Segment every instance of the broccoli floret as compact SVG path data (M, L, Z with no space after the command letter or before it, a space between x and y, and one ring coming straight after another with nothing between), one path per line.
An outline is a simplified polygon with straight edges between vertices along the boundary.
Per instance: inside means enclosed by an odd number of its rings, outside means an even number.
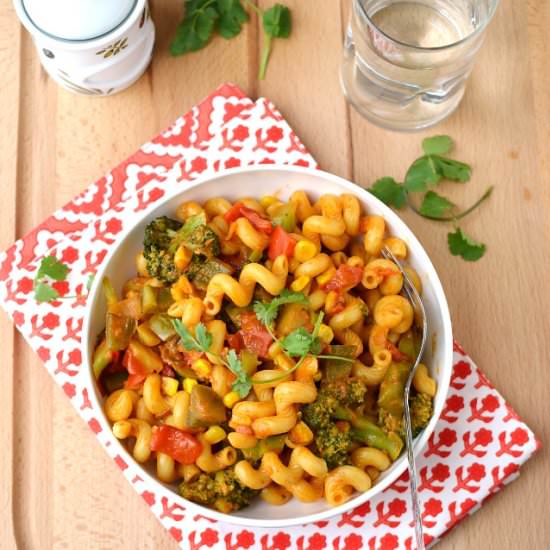
M410 398L411 425L413 437L416 437L427 425L433 413L433 402L430 395L419 393ZM404 439L405 435L404 416L396 416L381 408L379 414L379 424L386 433L394 432Z
M259 491L250 489L240 484L235 475L234 468L229 468L210 475L201 473L197 479L191 482L182 482L179 487L179 491L182 496L187 499L200 504L212 507L226 513L238 510L248 505L253 497L257 495Z
M211 258L220 254L220 243L218 237L211 228L206 225L200 225L190 232L190 233L183 243L185 247L195 253Z
M320 394L325 394L335 399L340 405L355 406L362 404L365 398L367 388L364 382L357 378L343 378L325 382L321 385Z
M338 402L334 396L327 392L320 390L315 401L307 405L302 408L302 420L314 431L322 429L331 424L331 416L338 404Z
M164 282L169 284L175 281L179 277L179 273L174 264L174 252L170 251L170 246L178 231L183 226L179 221L163 216L155 219L146 226L144 234L143 253L147 266L147 270L151 276L155 277Z
M351 433L348 431L340 431L335 424L329 424L316 432L315 440L315 444L320 455L326 462L329 469L349 463L348 455L352 442Z

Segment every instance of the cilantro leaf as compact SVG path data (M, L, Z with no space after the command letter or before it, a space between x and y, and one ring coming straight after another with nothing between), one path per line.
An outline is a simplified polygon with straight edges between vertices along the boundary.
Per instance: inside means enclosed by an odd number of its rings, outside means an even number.
M387 205L397 208L402 208L406 202L406 191L403 186L390 177L384 177L377 180L368 190L372 194Z
M211 333L207 330L206 326L202 323L198 323L195 328L195 336L196 340L201 347L203 351L207 351L211 348L213 338Z
M444 178L452 181L463 182L463 183L469 181L471 176L471 167L467 164L451 159L438 156L434 156L434 159L439 169L440 173Z
M272 38L288 38L291 31L291 17L290 10L285 6L280 4L276 4L264 12L262 17L263 35L263 46L260 60L259 75L259 79L264 79L271 51L272 43Z
M281 4L276 4L264 12L262 20L264 30L266 34L274 38L288 38L291 31L291 17L289 8Z
M40 280L45 277L48 277L57 281L65 281L70 268L61 262L54 256L48 256L43 258L42 258L36 275L35 280Z
M43 282L37 282L34 287L34 296L37 302L41 303L46 302L50 302L58 298L59 294L57 290L49 285Z
M415 160L408 170L405 179L404 186L407 191L416 192L422 192L426 191L428 185L435 185L441 180L442 176L439 165L435 160L434 156L430 155L426 155Z
M199 50L207 44L214 31L216 22L219 17L219 13L212 5L211 0L186 0L185 5L185 15L183 19L176 30L176 34L170 46L171 54L175 56L190 52Z
M250 376L244 371L243 366L234 349L230 349L226 356L227 364L229 368L237 378L232 385L232 389L238 393L241 398L246 398L252 387L252 382Z
M478 261L485 253L487 245L477 242L463 232L460 228L456 228L455 232L450 232L447 237L449 250L453 255L462 257L466 261Z
M454 204L446 198L433 191L428 191L425 195L419 210L420 214L429 218L440 218L445 212L454 207Z
M425 138L422 142L422 149L426 155L441 155L448 154L452 149L454 144L452 138L446 135L432 136L434 137Z
M268 326L274 322L278 314L278 310L281 305L293 303L308 304L308 299L302 292L294 292L287 289L284 289L279 296L273 298L271 302L265 303L259 301L255 302L253 308L259 321Z
M220 17L218 23L218 30L221 36L227 39L232 38L240 33L242 24L248 21L248 15L244 10L239 0L217 0L217 4Z
M313 335L307 331L304 327L299 327L284 337L281 343L288 355L295 357L300 357L309 353L313 343L314 339Z
M189 331L185 325L178 319L174 319L172 322L173 326L181 340L181 343L187 351L197 351L201 352L205 351L198 341L193 336Z

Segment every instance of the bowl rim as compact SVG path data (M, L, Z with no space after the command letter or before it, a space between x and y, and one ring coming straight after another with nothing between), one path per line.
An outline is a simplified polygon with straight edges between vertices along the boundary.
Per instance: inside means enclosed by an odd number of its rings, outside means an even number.
M140 213L129 227L120 233L105 257L95 277L89 292L89 299L83 325L81 346L84 374L88 394L97 418L112 448L117 448L123 457L140 469L140 475L162 495L199 514L215 520L242 526L272 528L280 528L317 522L346 512L364 503L388 487L407 470L406 452L390 465L390 473L379 483L374 484L369 490L336 507L298 517L279 519L260 519L222 513L187 500L149 473L141 464L137 463L121 441L114 437L111 425L103 411L92 372L88 348L90 336L92 313L100 291L100 282L112 259L129 234L153 212L180 195L186 194L211 181L245 173L266 172L296 173L319 177L324 180L329 180L349 192L358 196L362 203L375 202L382 216L398 229L397 236L406 237L407 243L413 242L424 257L419 259L426 274L429 278L443 319L443 329L437 340L442 342L444 334L452 344L444 349L444 359L439 366L442 376L436 392L448 395L453 362L453 343L451 320L445 293L434 266L422 244L403 220L392 210L364 188L344 178L319 169L292 165L264 164L227 169L215 173L211 171L181 187L169 190L162 199L152 204ZM434 405L433 415L428 425L414 443L413 451L417 457L432 434L443 409L445 398Z

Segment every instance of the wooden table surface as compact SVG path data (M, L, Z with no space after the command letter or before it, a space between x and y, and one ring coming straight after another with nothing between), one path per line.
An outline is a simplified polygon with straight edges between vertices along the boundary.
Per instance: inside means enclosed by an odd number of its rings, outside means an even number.
M421 138L428 134L397 134L375 128L347 107L339 87L338 74L347 0L287 0L295 19L292 39L276 43L265 82L256 80L259 50L258 22L248 25L240 37L229 42L217 39L203 52L171 59L167 47L181 11L180 1L153 0L152 10L157 29L157 45L152 65L138 83L119 95L103 99L76 96L57 87L41 69L29 35L20 27L9 0L0 0L0 185L0 246L2 250L173 121L222 82L234 81L253 97L264 95L273 100L324 168L366 186L385 174L402 177L408 164L418 155ZM467 205L490 183L497 187L491 200L463 223L464 229L488 243L488 255L476 264L468 264L446 252L445 228L407 213L403 216L427 248L439 272L450 303L456 337L545 444L550 440L550 369L547 362L550 357L550 234L548 221L550 209L550 77L547 31L550 26L550 3L545 0L502 0L459 110L435 130L457 139L456 156L473 164L474 181L461 188L456 200ZM3 313L0 317L0 534L0 547L28 549L123 549L177 548L175 544L124 479ZM542 549L550 547L548 508L550 493L550 463L545 449L524 467L522 477L444 539L438 549Z

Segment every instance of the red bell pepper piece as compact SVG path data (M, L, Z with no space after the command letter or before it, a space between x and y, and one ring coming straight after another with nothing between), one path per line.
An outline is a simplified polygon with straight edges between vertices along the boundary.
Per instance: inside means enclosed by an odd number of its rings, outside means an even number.
M268 355L268 351L273 341L271 336L264 325L258 320L254 312L245 312L240 315L241 325L241 329L239 332L243 340L245 348L261 357L266 358Z
M161 452L167 454L179 463L188 465L193 464L200 455L202 451L202 446L195 436L177 428L167 425L153 426L150 444L151 450Z
M363 273L363 268L356 266L350 266L345 264L341 264L332 278L324 285L323 289L327 291L335 290L336 292L346 291L354 287L361 281Z
M268 252L268 256L270 260L274 261L278 256L285 255L290 258L293 255L296 244L296 240L294 239L279 225L274 230L271 236Z
M254 210L246 206L242 203L238 202L224 214L224 219L229 223L230 223L241 217L245 217L257 230L267 235L271 234L274 229L270 220L262 216Z

